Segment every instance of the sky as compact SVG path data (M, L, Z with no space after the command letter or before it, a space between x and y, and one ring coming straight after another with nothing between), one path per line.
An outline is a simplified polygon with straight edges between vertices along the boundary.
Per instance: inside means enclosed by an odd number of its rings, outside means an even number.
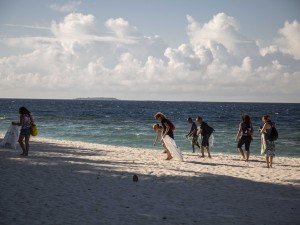
M222 102L267 102L300 103L300 0L172 0L112 0L108 1L82 0L69 1L31 0L22 1L12 0L0 0L0 98L69 99L87 97L111 97L125 100L213 101Z

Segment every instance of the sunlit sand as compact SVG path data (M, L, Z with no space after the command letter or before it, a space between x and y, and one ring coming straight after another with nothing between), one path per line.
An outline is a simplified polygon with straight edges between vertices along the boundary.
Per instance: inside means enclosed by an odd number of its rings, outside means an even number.
M147 149L123 147L77 142L33 138L28 158L19 156L20 149L16 150L0 148L0 167L1 171L0 182L0 218L1 224L79 224L146 224L257 224L297 224L300 220L300 158L275 157L273 169L262 168L265 166L264 156L251 156L250 162L240 161L240 154L232 155L213 154L212 159L200 158L197 154L183 153L184 163L174 160L166 161L162 149L158 151ZM133 182L133 175L138 175L138 182Z

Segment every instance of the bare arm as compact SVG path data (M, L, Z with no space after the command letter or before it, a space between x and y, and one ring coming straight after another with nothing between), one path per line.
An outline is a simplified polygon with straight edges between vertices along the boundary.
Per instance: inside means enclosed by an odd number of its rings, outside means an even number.
M23 123L23 119L22 115L20 115L20 119L19 122L12 122L12 125L16 125L21 126Z
M197 133L197 129L191 129L190 132L185 136L188 137L195 132Z
M261 134L265 132L265 130L270 128L271 127L269 123L265 123L260 131Z
M158 140L159 133L162 133L158 130L156 130L156 136L154 140L154 144L152 145L156 145L156 144Z
M235 142L237 142L239 138L241 133L242 133L242 128L240 125L235 139Z

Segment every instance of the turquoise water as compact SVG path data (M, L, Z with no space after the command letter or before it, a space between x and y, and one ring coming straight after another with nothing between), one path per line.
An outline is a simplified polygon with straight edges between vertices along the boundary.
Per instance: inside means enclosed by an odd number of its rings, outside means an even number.
M176 125L175 135L175 139L181 150L187 152L191 151L190 141L185 138L185 134L189 132L190 126L186 121L186 117L191 117L202 116L204 121L214 128L215 145L211 151L213 152L231 154L237 154L236 145L234 139L237 132L241 114L247 113L252 117L252 121L255 131L262 124L261 117L264 114L269 114L272 120L276 122L279 133L279 139L276 143L276 151L278 156L283 156L300 157L300 104L276 103L222 103L200 102L175 102L153 101L136 101L66 100L40 100L18 99L0 99L0 132L4 134L12 121L19 120L18 107L25 106L31 110L39 129L39 137L63 140L69 140L95 143L147 148L161 150L161 145L153 146L153 142L155 135L151 126L156 122L153 116L158 111L162 112ZM258 130L254 135L254 139L251 145L251 154L260 154L260 136Z

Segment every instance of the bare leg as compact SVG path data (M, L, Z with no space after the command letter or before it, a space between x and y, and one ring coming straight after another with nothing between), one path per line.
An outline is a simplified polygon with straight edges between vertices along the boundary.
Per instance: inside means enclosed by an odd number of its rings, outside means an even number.
M268 167L269 169L269 156L266 156L267 169Z
M196 145L199 149L200 152L201 150L201 146L197 143Z
M242 148L238 148L239 152L240 152L242 157L241 160L245 160L246 159L244 153L243 149Z
M21 148L23 152L22 151L21 155L25 155L26 151L25 145L24 145L23 141L25 137L24 135L20 135L18 141Z
M164 143L162 145L164 149L164 152L162 153L167 153L168 149L167 151L167 148Z
M269 167L272 168L273 158L273 156L270 156L270 158Z
M203 146L201 144L200 149L201 157L204 157L204 153Z
M250 154L250 150L246 151L246 162L248 162Z
M29 143L30 135L26 135L25 138L25 150L26 148L25 152L25 156L27 156L29 151Z
M167 152L167 156L166 160L168 160L172 159L172 157L168 149L165 150L167 150L166 154Z
M195 153L195 146L196 145L192 144L192 153Z
M212 158L210 153L209 146L206 146L206 148L208 155L209 158Z

